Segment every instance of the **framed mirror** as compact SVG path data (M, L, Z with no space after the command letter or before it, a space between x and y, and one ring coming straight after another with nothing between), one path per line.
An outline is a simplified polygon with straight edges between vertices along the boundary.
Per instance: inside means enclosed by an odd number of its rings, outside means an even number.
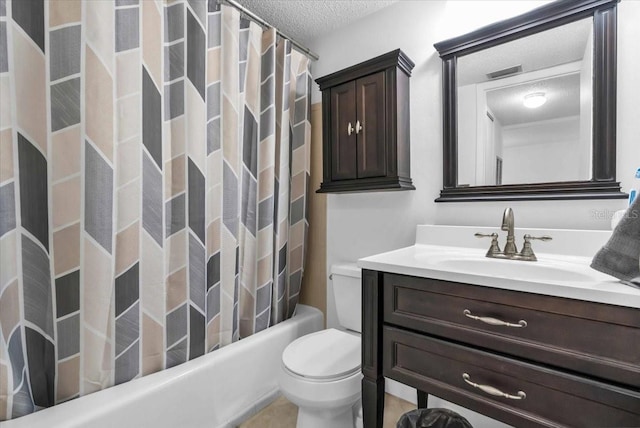
M470 33L434 44L443 62L443 113L444 173L443 188L437 202L504 200L579 199L626 198L616 179L616 6L619 0L560 0L507 20L501 21Z

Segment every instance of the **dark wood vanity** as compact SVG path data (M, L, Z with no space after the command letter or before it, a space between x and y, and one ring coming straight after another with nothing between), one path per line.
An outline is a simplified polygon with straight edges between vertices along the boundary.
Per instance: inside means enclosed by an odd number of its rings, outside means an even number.
M364 428L382 428L384 406L384 376L418 389L421 401L431 394L516 427L640 427L640 310L628 307L383 272L363 269L362 278L363 303L362 366L364 377L362 383Z

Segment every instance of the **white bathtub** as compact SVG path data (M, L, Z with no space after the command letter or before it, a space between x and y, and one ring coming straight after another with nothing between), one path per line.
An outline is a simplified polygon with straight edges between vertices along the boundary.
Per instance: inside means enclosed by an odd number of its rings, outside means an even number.
M98 392L10 421L0 422L1 428L111 428L115 427L158 428L173 428L232 427L258 411L278 395L277 375L279 371L282 351L292 341L301 336L324 328L322 314L317 308L298 304L296 315L292 318L266 330L204 356L175 367Z

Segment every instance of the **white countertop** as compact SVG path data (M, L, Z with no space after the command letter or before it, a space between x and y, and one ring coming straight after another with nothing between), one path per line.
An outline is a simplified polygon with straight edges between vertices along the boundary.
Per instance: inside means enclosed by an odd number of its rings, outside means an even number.
M399 274L450 281L587 301L610 304L640 309L640 289L622 283L617 279L589 268L592 258L584 255L570 255L560 242L556 244L556 249L561 248L564 254L554 254L537 251L547 243L538 243L536 251L538 262L528 262L508 260L489 260L490 267L498 269L490 274L475 271L471 268L465 267L465 260L472 260L481 264L490 240L482 240L484 248L464 247L460 245L435 245L427 242L441 242L443 229L436 226L419 226L417 244L412 246L360 259L357 264L361 268ZM563 279L556 279L551 273L543 280L536 280L535 275L529 274L525 275L521 272L535 272L537 266L551 270L565 270L571 275ZM606 241L610 233L597 232L592 236L580 235L580 247L597 247L602 240ZM460 268L441 266L436 261L447 261L451 259L460 259ZM564 236L567 231L550 231L533 231L533 233L544 232L552 236ZM487 228L470 228L464 231L465 236L469 230L488 232ZM477 247L474 237L469 242ZM500 243L502 246L504 237L502 231ZM515 276L507 271L520 272ZM518 242L520 234L516 233ZM574 273L579 279L573 278ZM452 229L444 230L450 233Z

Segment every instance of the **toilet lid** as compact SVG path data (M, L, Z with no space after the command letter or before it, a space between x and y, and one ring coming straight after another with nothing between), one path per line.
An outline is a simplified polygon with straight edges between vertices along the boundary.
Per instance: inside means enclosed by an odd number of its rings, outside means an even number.
M361 338L357 336L331 328L307 335L297 339L287 346L283 353L282 358L283 363L287 369L297 375L314 379L332 379L344 377L359 371L361 364Z

